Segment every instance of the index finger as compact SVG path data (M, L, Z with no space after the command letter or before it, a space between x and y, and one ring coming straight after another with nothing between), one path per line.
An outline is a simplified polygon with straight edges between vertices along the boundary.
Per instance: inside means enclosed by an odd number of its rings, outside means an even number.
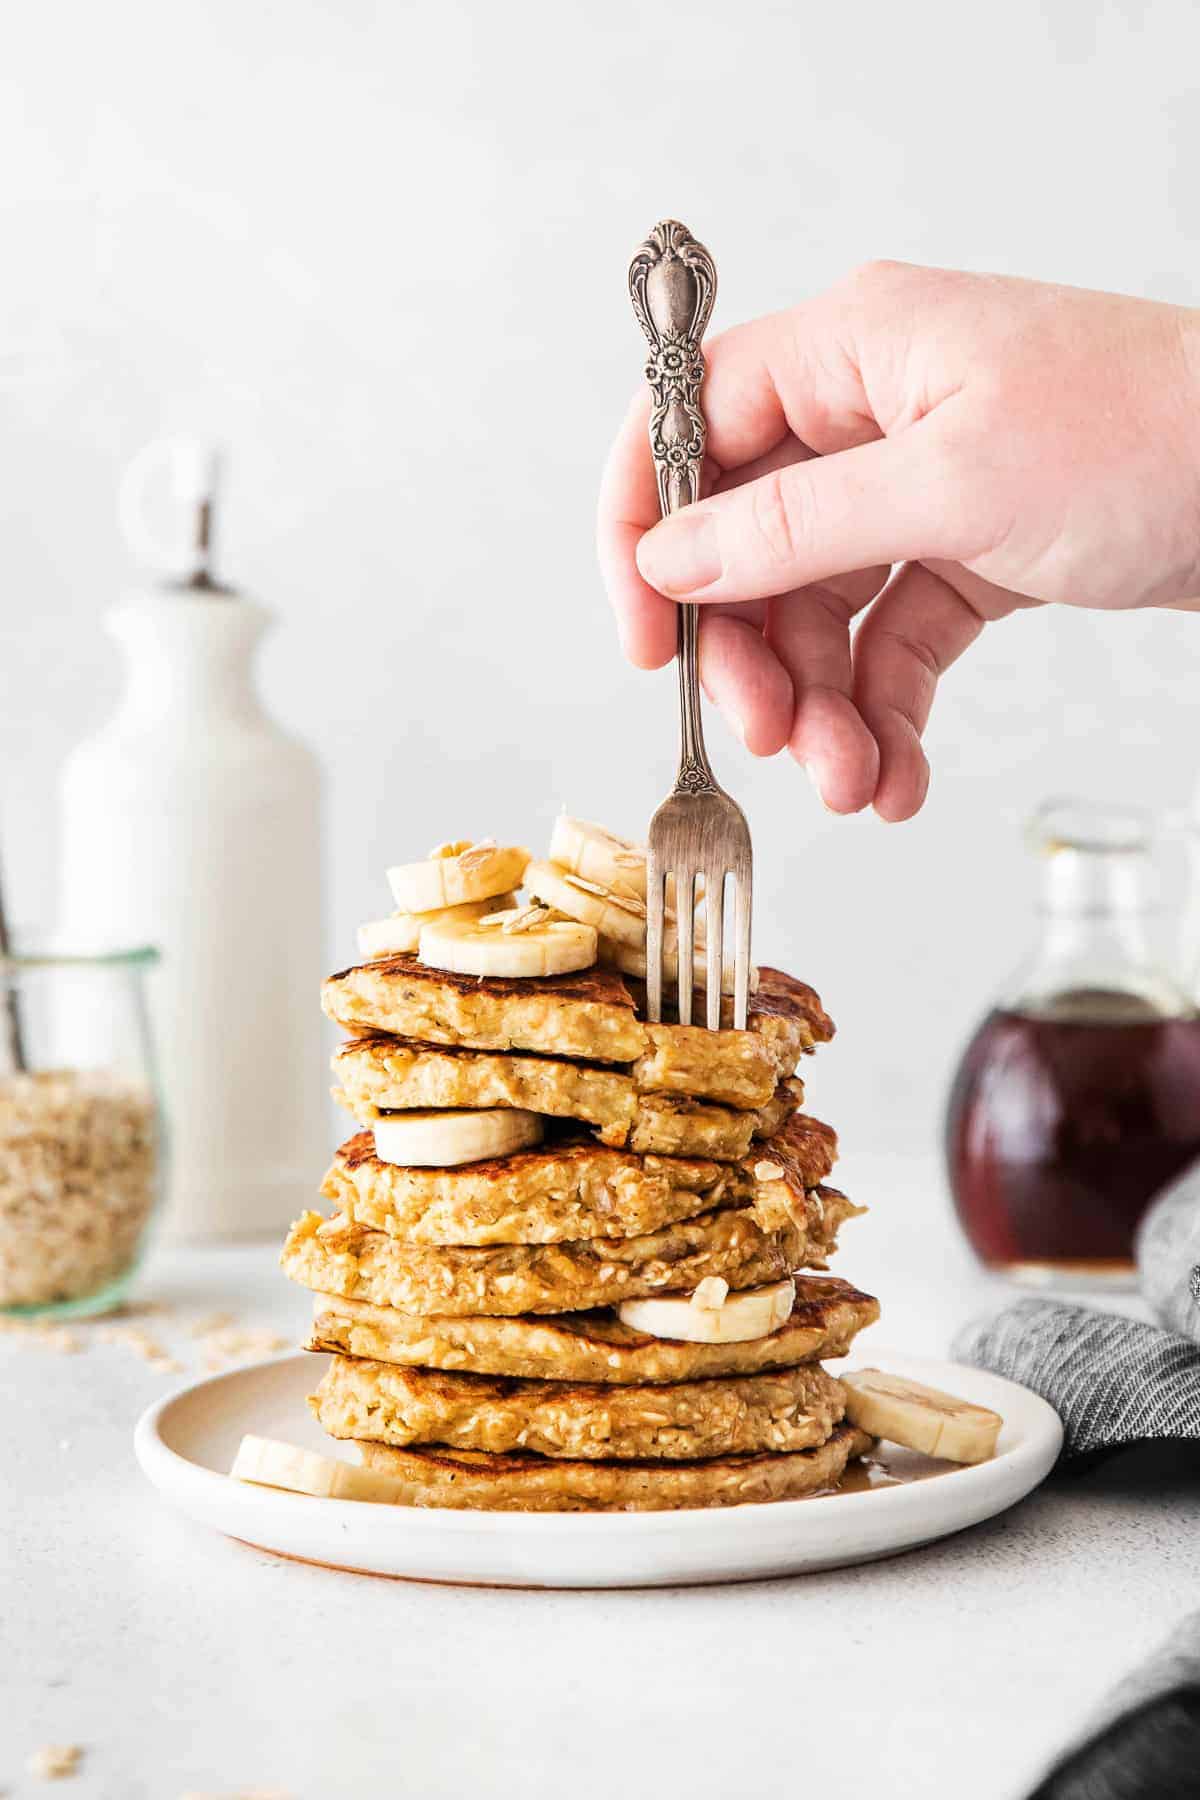
M637 540L660 518L657 485L648 442L650 395L643 389L630 406L607 459L601 483L597 525L597 551L605 585L617 618L619 637L626 657L638 668L657 669L671 661L676 649L677 608L642 579L635 562Z

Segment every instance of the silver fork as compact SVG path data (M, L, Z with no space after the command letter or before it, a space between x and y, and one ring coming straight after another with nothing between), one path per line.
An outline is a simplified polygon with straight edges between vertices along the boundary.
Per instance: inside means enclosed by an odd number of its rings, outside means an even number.
M678 1018L690 1025L693 1008L693 944L697 877L703 882L707 932L706 967L708 1029L721 1025L725 881L732 879L736 940L733 1025L744 1030L748 1013L752 885L752 846L745 814L715 780L704 746L697 662L698 607L689 603L678 604L678 661L681 719L681 755L674 790L653 816L648 841L647 888L647 1009L650 1022L662 1021L666 884L673 881L678 943ZM663 517L699 499L707 430L699 399L705 367L700 345L715 301L716 269L709 253L678 220L660 222L634 254L629 270L629 289L634 311L651 348L645 371L653 399L649 435Z

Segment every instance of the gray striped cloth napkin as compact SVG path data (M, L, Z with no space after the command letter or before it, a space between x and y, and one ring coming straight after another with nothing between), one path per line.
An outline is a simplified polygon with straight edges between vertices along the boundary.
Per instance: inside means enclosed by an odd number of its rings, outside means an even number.
M1065 1430L1062 1465L1081 1467L1104 1456L1152 1443L1200 1441L1200 1164L1162 1195L1148 1214L1139 1233L1137 1252L1141 1294L1159 1324L1149 1324L1052 1298L1023 1298L991 1318L969 1324L953 1346L959 1359L1012 1378L1042 1395L1059 1413ZM1127 1678L1110 1697L1080 1743L1069 1750L1033 1791L1028 1800L1177 1800L1200 1795L1200 1614L1191 1617L1150 1663Z
M1187 1620L1149 1663L1126 1679L1110 1697L1080 1744L1068 1751L1030 1794L1027 1800L1195 1800L1200 1790L1200 1614Z
M1171 1439L1200 1439L1200 1344L1158 1326L1049 1298L1024 1298L993 1317L972 1323L959 1334L954 1347L958 1359L1009 1377L1043 1396L1059 1413L1065 1432L1062 1462L1076 1464L1141 1443Z
M1058 1411L1064 1426L1063 1462L1069 1464L1151 1441L1200 1439L1200 1168L1199 1164L1162 1195L1144 1219L1136 1245L1141 1295L1160 1324L1151 1324L1052 1297L1022 1298L992 1317L970 1323L958 1336L953 1347L959 1359L1010 1377L1043 1396Z

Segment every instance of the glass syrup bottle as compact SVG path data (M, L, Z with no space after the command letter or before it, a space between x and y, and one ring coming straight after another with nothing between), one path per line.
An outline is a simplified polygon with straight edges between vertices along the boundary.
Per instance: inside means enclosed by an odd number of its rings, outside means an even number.
M1044 859L1041 942L969 1042L954 1079L946 1120L945 1145L952 1196L965 1233L984 1264L1021 1282L1104 1286L1133 1280L1133 1233L1148 1205L1170 1181L1200 1155L1200 1019L1190 997L1152 955L1146 931L1154 900L1151 823L1148 816L1072 802L1052 802L1035 815L1030 832L1032 846Z

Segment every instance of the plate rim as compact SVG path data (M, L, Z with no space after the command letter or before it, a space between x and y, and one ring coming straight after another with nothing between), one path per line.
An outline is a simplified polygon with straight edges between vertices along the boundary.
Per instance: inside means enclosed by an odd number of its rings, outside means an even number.
M930 1483L921 1481L853 1492L816 1494L787 1500L743 1503L735 1506L609 1512L549 1513L372 1504L368 1509L385 1531L384 1519L417 1535L471 1537L484 1533L512 1538L586 1539L624 1534L637 1537L697 1535L716 1530L759 1529L766 1523L783 1530L798 1514L835 1501L843 1508L870 1506L876 1518L893 1517L899 1527L912 1512L923 1512L928 1505ZM244 1482L181 1454L165 1441L161 1428L165 1415L182 1400L269 1367L307 1362L311 1352L292 1350L179 1384L145 1409L133 1432L134 1452L143 1474L165 1498L178 1500L183 1482L215 1498L219 1493L245 1513L247 1523L285 1503L303 1506L310 1519L322 1515L331 1523L362 1521L368 1502L306 1495ZM997 1409L1003 1412L1003 1393L1015 1395L1025 1417L1020 1440L983 1463L954 1468L955 1492L964 1496L993 1488L999 1475L1007 1473L1017 1490L997 1511L1039 1486L1057 1461L1063 1438L1062 1420L1042 1396L1007 1377L973 1365L871 1345L871 1357L838 1358L840 1366L903 1365L896 1371L937 1384L958 1373L996 1389ZM940 1536L979 1522L970 1518Z

